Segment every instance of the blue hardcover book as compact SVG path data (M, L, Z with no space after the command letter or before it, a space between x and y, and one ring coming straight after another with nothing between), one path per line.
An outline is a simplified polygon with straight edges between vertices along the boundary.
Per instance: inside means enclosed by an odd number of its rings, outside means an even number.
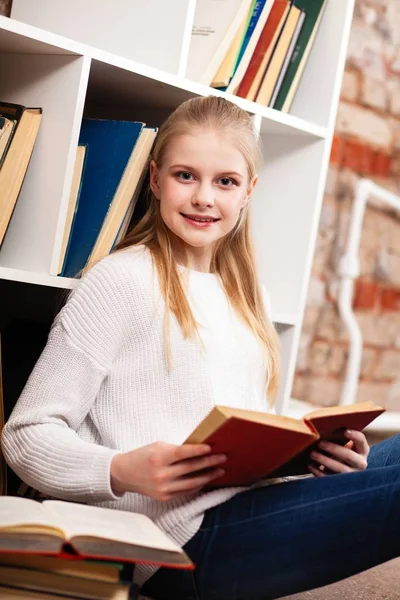
M263 10L266 0L257 0L255 5L250 19L249 24L244 37L236 62L232 77L235 72L241 60L256 26L259 19Z
M86 264L106 216L135 145L144 126L142 122L92 119L83 119L79 140L79 144L86 144L88 148L86 159L85 170L80 193L78 209L75 216L63 269L62 276L71 277L76 277Z

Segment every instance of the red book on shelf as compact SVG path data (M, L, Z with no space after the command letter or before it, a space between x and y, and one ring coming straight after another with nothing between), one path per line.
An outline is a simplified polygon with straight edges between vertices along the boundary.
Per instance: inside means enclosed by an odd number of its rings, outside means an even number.
M282 28L290 8L290 0L275 0L250 62L236 95L251 100L255 100L260 85Z

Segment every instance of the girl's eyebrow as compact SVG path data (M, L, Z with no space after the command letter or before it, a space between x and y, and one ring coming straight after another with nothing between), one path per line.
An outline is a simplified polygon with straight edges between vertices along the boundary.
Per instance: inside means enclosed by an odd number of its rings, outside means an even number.
M188 165L178 164L173 164L175 165L171 165L170 169L174 169L178 168L191 172L196 172L197 170L196 168ZM218 176L235 176L240 178L243 179L243 175L235 171L221 171Z

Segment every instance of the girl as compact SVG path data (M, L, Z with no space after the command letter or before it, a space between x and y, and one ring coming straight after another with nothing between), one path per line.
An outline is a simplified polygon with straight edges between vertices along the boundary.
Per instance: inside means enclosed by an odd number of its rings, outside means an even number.
M268 313L266 292L258 285L249 235L248 208L257 177L259 150L249 115L223 98L195 98L179 106L159 131L150 168L151 203L147 213L114 253L102 260L85 275L54 322L46 346L3 433L3 449L8 463L26 483L51 496L145 513L187 550L197 566L193 573L142 566L136 571L144 594L158 600L265 600L327 584L399 555L400 545L399 503L400 499L399 442L397 436L372 449L367 470L368 444L362 432L346 432L353 448L320 443L332 456L316 453L310 458L310 477L272 485L202 491L205 486L222 474L225 456L212 455L207 445L180 444L216 403L257 410L268 410L267 394L272 400L278 379L278 341ZM338 476L328 476L311 465L322 464Z

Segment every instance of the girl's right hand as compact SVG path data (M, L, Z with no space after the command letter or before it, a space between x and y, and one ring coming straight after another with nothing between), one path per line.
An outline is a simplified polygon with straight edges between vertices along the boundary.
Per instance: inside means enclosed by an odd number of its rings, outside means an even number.
M181 495L198 492L205 486L223 474L224 470L217 467L226 461L226 455L211 454L210 446L203 444L186 444L179 446L160 442L156 442L149 445L123 453L114 456L111 463L111 485L114 493L134 492L152 497L157 500L166 501Z

